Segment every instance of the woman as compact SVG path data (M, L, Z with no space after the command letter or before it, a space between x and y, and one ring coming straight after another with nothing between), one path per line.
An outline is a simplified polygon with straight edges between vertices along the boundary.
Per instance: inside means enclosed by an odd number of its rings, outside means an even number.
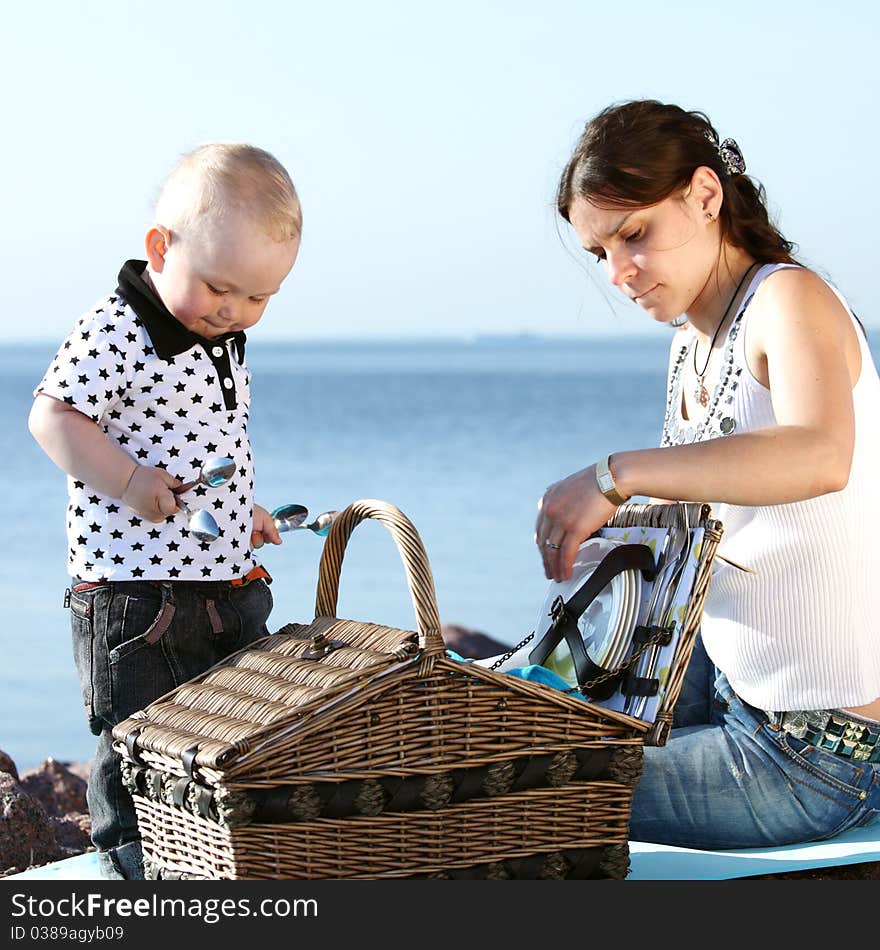
M745 176L745 164L735 141L720 139L705 115L650 100L609 107L589 122L561 178L556 204L587 250L603 262L611 282L659 322L679 327L672 341L662 447L618 452L550 486L539 503L536 538L548 579L569 579L577 547L633 495L707 502L724 525L723 552L729 561L716 560L696 645L667 746L645 749L645 772L632 801L631 838L708 849L778 845L830 837L880 814L880 627L874 613L880 597L880 556L877 545L880 505L875 479L880 467L880 381L861 326L837 291L791 256L792 246L769 221L762 189Z

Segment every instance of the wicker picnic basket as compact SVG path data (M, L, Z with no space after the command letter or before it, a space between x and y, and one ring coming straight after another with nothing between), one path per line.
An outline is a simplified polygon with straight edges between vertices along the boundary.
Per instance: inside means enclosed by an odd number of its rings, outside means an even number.
M448 657L442 637L431 572L419 534L400 510L382 501L362 500L342 511L327 537L319 569L315 619L309 624L291 623L164 696L113 729L125 783L134 796L148 877L209 879L426 878L624 878L629 866L628 829L632 792L640 774L643 744L665 739L665 729L587 702L584 698ZM417 622L413 631L335 617L343 554L352 531L363 519L375 519L389 530L403 559ZM687 666L719 529L705 543L679 666ZM662 507L628 505L615 518L663 521ZM679 690L672 683L668 691L671 706Z

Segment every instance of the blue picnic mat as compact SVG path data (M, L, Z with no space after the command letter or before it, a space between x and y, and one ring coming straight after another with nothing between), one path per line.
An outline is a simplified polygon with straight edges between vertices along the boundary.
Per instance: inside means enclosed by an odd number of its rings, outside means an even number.
M723 880L809 869L880 861L880 818L867 826L852 830L827 841L779 847L720 851L703 851L635 841L630 841L630 870L627 880ZM96 855L92 852L12 875L8 879L99 880Z

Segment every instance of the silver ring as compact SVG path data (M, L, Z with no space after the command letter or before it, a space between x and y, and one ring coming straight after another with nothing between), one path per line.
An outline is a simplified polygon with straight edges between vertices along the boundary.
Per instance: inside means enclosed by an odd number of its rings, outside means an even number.
M554 543L548 539L544 541L544 545L549 548L555 550L559 550L562 546Z

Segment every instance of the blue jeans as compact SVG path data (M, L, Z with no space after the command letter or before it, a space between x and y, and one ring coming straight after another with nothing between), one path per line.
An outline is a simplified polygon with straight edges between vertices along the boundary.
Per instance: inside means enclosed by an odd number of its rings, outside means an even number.
M644 772L633 796L630 839L711 850L777 846L826 839L857 826L867 824L880 815L880 764L854 761L809 744L778 728L779 713L768 713L748 705L733 692L725 676L712 665L698 637L676 707L672 730L666 746L644 748Z
M265 624L272 609L272 595L265 580L259 579L237 588L226 582L157 582L139 581L105 582L80 591L71 590L70 601L73 647L89 728L99 738L89 777L87 798L92 824L92 839L108 877L143 877L137 821L131 796L121 782L120 756L112 750L112 729L117 723L254 641L270 634ZM74 588L82 583L74 579Z

